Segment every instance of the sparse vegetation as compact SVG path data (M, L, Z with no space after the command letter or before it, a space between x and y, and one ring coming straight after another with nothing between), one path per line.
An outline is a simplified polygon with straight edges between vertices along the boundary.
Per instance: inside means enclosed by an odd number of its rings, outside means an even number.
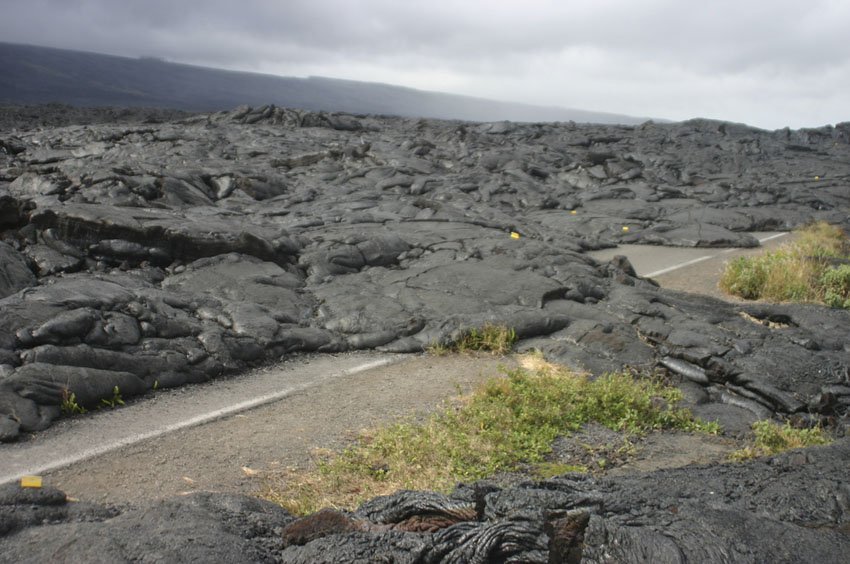
M482 328L472 328L462 332L459 338L448 344L435 343L429 349L429 353L440 355L456 352L464 353L471 352L488 352L501 355L509 353L517 339L515 330L502 325L486 323Z
M472 393L455 401L440 411L420 421L410 418L362 434L356 443L339 453L326 453L320 457L314 470L305 472L293 471L269 480L264 496L299 514L311 512L327 506L350 508L369 498L402 489L450 490L458 481L469 481L516 469L521 465L540 477L584 469L567 464L553 464L545 459L555 438L572 433L593 420L613 429L636 435L658 429L673 428L694 431L717 432L718 426L695 420L689 411L674 407L682 396L678 390L653 379L639 379L627 374L612 374L593 379L533 358L535 369L513 369L503 377L493 378Z
M841 229L824 222L819 222L799 230L797 239L794 243L783 246L779 250L752 257L739 257L728 264L720 280L720 287L728 293L747 299L763 299L775 301L818 302L834 307L850 308L850 263L850 240Z
M755 437L754 444L734 452L731 456L732 460L741 461L777 454L791 449L828 444L832 440L821 427L802 429L794 428L787 421L783 426L771 420L762 420L754 423L752 427Z

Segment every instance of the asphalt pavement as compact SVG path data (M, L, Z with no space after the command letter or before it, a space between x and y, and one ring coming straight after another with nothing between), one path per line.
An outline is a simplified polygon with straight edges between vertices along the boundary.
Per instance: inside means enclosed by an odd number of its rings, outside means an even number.
M186 428L196 426L280 400L307 388L403 360L406 356L375 353L359 353L335 355L303 355L265 369L259 369L237 377L221 379L205 384L158 391L115 410L105 409L95 411L85 416L65 419L44 432L32 434L31 439L0 445L0 484L17 480L23 475L38 475L83 461L124 447Z
M639 276L651 278L665 288L707 295L731 301L739 301L721 292L717 286L718 281L727 263L735 257L756 255L774 249L793 240L793 233L785 232L753 232L762 246L754 248L690 248L668 247L653 245L621 245L617 247L587 253L600 261L607 261L617 255L624 255L629 259Z

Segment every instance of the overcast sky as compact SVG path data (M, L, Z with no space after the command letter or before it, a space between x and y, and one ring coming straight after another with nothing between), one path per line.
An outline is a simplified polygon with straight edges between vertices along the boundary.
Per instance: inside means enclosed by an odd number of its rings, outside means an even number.
M157 56L171 61L292 76L323 76L380 82L496 99L672 119L707 117L742 122L765 128L816 126L850 120L850 0L427 0L0 0L0 40L129 56Z

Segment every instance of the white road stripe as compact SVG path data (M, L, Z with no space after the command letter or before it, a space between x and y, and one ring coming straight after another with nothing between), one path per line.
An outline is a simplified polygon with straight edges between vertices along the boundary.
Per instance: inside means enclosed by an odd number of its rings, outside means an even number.
M701 257L680 263L676 265L646 274L644 277L649 277L649 278L657 276L671 272L715 257L716 255L707 255Z
M780 233L769 236L762 239L759 239L759 242L762 243L778 238L786 236L790 233L786 232L782 232L784 233Z
M16 481L25 475L39 475L61 468L149 439L190 427L199 425L234 414L274 402L314 386L327 382L329 378L322 378L315 381L266 394L161 427L153 430L116 439L94 447L84 449L71 455L55 459L50 462L15 470L0 477L0 485ZM331 378L348 376L401 361L403 357L398 356L373 361L340 371Z
M643 277L651 278L665 274L686 267L717 257L721 255L737 251L740 248L730 248L716 254L703 256L674 265L666 268L643 275ZM771 240L786 236L788 232L782 232L758 240L760 244Z

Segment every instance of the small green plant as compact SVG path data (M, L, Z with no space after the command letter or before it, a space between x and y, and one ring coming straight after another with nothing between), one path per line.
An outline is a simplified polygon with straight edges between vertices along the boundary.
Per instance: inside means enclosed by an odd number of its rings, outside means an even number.
M517 339L517 335L514 329L501 325L486 323L480 328L471 328L461 332L460 337L450 344L434 343L428 348L428 352L440 356L453 352L465 353L472 352L488 352L499 355L507 354L512 348Z
M745 299L764 299L776 301L819 302L835 307L850 308L850 265L834 266L835 262L850 260L850 241L841 229L820 221L798 231L796 241L775 251L752 257L740 257L728 263L719 284L724 291Z
M118 406L126 405L123 400L118 386L115 386L113 390L113 394L112 398L105 398L101 399L101 405L114 409Z
M62 393L62 400L60 407L61 412L66 415L84 414L88 411L78 403L75 393L66 388Z
M695 419L689 411L674 406L681 398L681 391L650 378L636 378L628 374L612 374L593 379L544 362L532 356L536 368L511 370L502 377L491 379L469 395L454 402L423 420L408 418L362 434L356 443L342 451L322 456L313 471L289 473L276 483L269 482L264 496L297 513L310 512L325 506L353 507L368 498L402 489L424 489L448 491L459 481L470 481L525 467L543 475L581 469L575 466L550 463L547 458L557 437L573 433L589 422L594 421L628 435L641 435L654 430L673 428L691 431L717 432L719 427Z
M754 444L734 452L731 456L732 460L740 461L777 454L792 449L827 444L833 441L820 426L807 429L798 429L791 426L789 422L782 425L770 420L756 421L752 426L755 437Z

